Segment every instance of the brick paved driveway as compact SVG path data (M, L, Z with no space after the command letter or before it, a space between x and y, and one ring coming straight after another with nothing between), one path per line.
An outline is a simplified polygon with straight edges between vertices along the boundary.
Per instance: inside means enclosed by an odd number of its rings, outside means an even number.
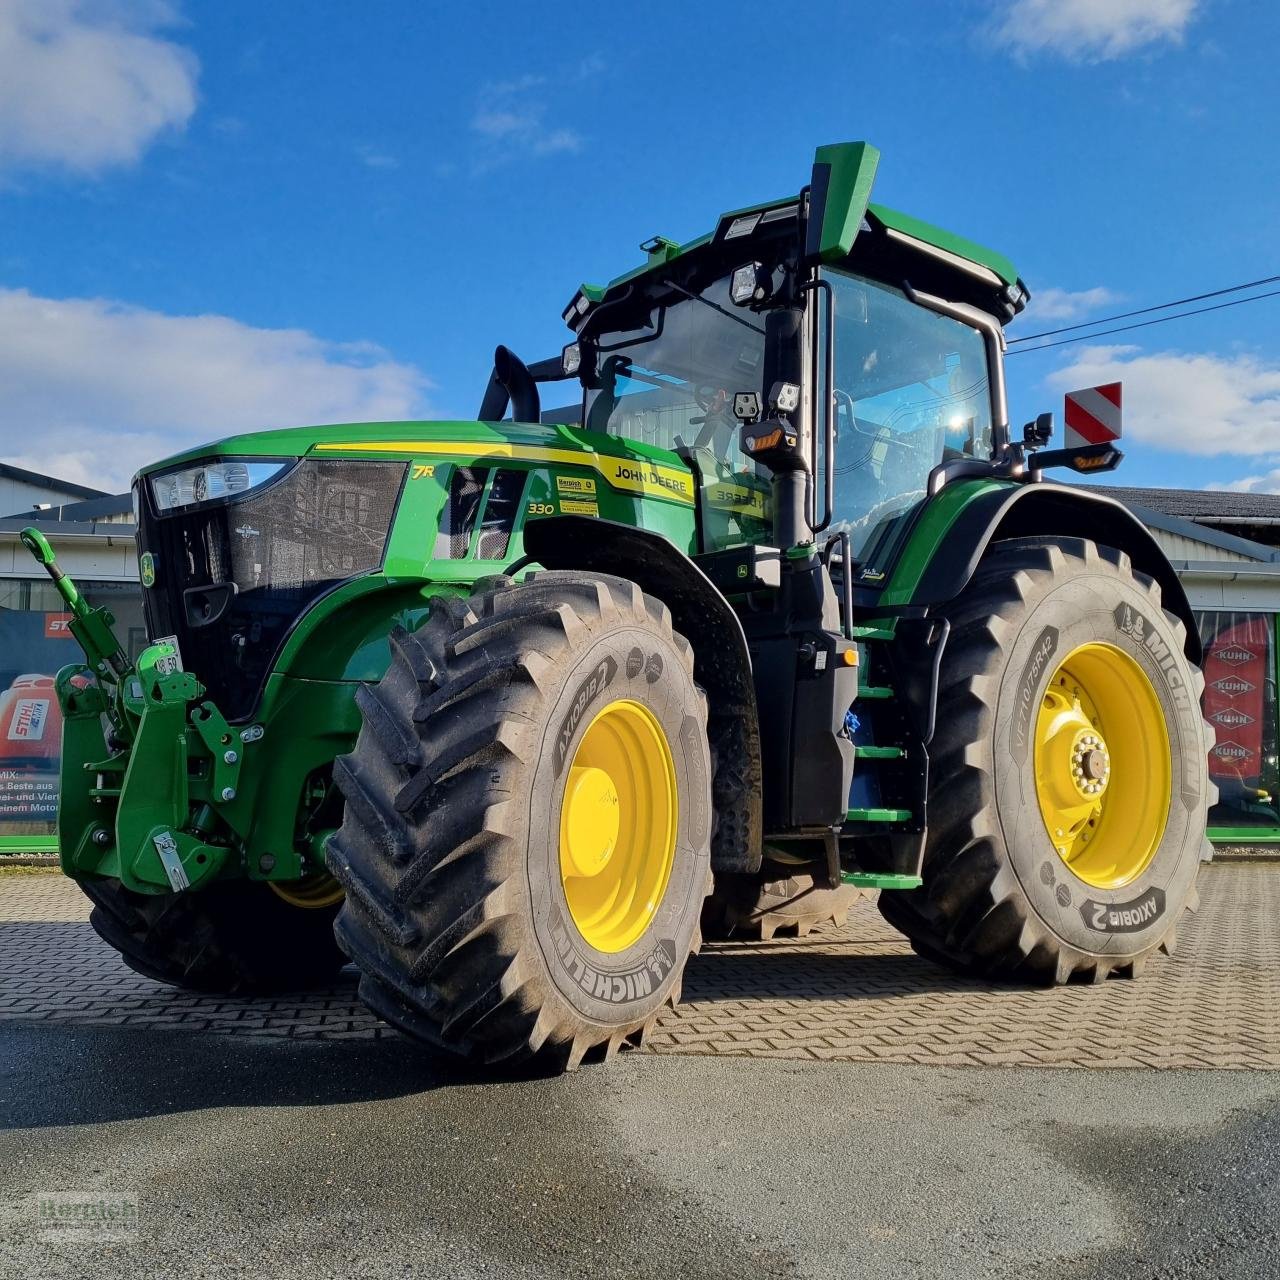
M1262 862L1208 865L1201 876L1201 910L1183 923L1177 955L1155 957L1140 980L1053 989L1005 987L956 978L915 956L868 902L858 904L845 928L800 940L712 945L687 970L683 1003L660 1022L650 1047L663 1054L714 1054L954 1065L1280 1069L1280 865ZM269 1000L225 1000L178 992L131 973L87 925L88 903L71 882L54 875L0 876L0 1022L201 1029L218 1034L316 1039L394 1037L359 1004L351 971L325 991Z

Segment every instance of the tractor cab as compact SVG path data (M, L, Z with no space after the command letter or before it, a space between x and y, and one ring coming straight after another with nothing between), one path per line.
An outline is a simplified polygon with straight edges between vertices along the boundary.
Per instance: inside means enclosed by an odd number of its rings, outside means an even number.
M582 285L563 314L576 337L559 358L526 369L502 348L485 408L506 407L494 388L509 383L516 416L538 412L536 382L576 379L581 385L580 421L588 430L670 451L682 458L697 480L700 554L747 545L785 548L837 536L855 563L860 584L881 582L913 514L950 474L1018 474L1024 463L1024 447L1010 445L1002 365L1002 325L1026 306L1027 291L1003 255L868 201L879 153L865 142L820 148L810 184L797 196L722 215L713 233L682 245L658 236L642 245L648 261L605 286Z

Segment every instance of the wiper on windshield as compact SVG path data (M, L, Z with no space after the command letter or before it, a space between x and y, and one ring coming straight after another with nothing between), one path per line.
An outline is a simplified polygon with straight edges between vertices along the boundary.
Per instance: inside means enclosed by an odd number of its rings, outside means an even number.
M664 286L672 289L685 297L696 301L710 308L756 333L765 336L765 329L757 326L707 298L688 290L668 279L663 281Z

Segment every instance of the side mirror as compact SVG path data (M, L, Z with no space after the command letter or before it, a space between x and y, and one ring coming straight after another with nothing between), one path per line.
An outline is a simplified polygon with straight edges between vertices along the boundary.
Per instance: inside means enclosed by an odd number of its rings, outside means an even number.
M1051 440L1054 429L1054 416L1052 412L1046 412L1038 415L1035 420L1024 425L1023 432L1023 444L1030 449L1043 448Z

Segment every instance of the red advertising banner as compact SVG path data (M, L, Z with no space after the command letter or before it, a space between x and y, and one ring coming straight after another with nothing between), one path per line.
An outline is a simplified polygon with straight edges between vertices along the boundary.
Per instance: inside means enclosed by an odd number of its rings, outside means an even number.
M1270 644L1270 615L1249 615L1220 632L1206 648L1204 666L1206 686L1203 704L1205 717L1214 728L1218 739L1210 755L1210 776L1256 783L1263 771L1262 750Z
M44 614L44 635L46 639L61 639L74 640L69 625L73 614L60 612L53 612Z

